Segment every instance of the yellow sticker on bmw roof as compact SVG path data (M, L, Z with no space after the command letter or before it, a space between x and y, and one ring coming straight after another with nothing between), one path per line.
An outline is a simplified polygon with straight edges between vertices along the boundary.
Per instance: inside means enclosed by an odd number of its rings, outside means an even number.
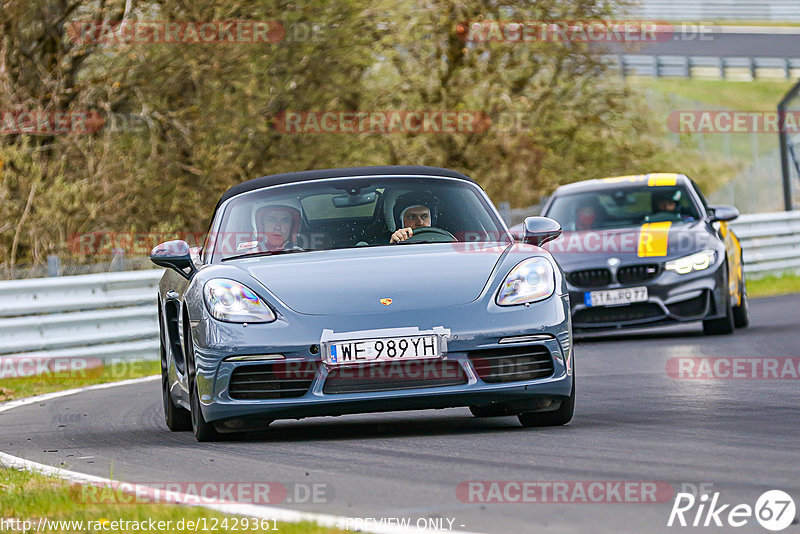
M664 222L647 223L641 226L638 245L638 257L662 257L667 255L669 233L672 222L668 221Z
M677 174L673 173L654 173L648 175L648 186L654 187L663 186L673 186L677 185Z

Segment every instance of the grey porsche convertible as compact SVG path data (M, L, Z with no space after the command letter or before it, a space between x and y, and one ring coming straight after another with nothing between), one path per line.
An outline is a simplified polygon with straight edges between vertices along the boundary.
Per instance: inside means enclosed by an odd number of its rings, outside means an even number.
M523 242L516 243L484 191L473 180L460 173L442 168L402 166L317 170L265 176L234 185L218 200L205 244L192 250L185 241L164 242L153 249L150 260L166 269L158 290L163 405L167 428L174 431L192 429L198 441L215 440L226 434L264 430L273 420L385 411L468 407L476 417L516 415L523 426L563 425L572 419L575 401L574 370L568 289L561 270L542 244L559 236L562 229L554 220L536 216L526 220Z

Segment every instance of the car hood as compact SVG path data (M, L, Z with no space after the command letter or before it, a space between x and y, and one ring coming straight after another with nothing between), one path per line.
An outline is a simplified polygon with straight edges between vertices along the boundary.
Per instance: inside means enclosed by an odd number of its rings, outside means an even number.
M288 307L297 312L305 314L350 314L413 310L435 307L439 308L466 304L478 298L507 246L474 245L468 249L452 244L415 244L405 245L321 251L239 260L238 267L245 270Z
M570 271L583 268L605 267L607 258L616 257L622 265L649 263L659 263L690 254L705 249L718 249L719 243L703 221L662 224L658 226L650 225L598 231L585 231L565 232L557 239L545 245L565 271Z

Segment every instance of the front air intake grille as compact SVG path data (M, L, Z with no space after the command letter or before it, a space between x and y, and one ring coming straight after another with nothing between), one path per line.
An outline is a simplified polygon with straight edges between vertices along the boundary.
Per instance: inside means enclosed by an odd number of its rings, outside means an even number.
M403 362L385 362L356 365L334 366L330 371L323 387L323 393L330 394L388 391L460 385L467 383L467 377L459 362L451 360L428 359L424 360L411 360Z
M601 306L585 308L574 313L573 320L573 325L577 327L585 325L608 323L619 323L623 322L647 319L654 319L665 316L660 306L654 303L634 303L626 306L610 307Z
M622 284L629 284L646 282L655 278L660 273L660 266L657 264L645 264L641 265L635 265L620 267L617 273L617 279Z
M573 285L579 287L600 287L609 285L611 282L611 275L609 270L604 268L599 268L597 269L590 269L571 272L566 275L569 282Z
M667 306L671 314L681 317L694 317L707 314L709 293L705 291L700 295L691 299L676 303Z
M551 376L554 371L554 364L549 350L545 346L535 345L482 350L469 352L469 358L479 378L488 383L501 383L532 380Z
M302 397L309 389L317 371L318 364L314 362L280 362L252 365L240 365L232 373L229 386L229 394L232 399L249 400L257 400Z

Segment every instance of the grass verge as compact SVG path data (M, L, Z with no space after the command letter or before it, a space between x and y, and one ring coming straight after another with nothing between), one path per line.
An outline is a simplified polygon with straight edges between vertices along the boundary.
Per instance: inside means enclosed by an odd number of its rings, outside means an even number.
M715 80L660 78L650 78L638 77L631 80L634 86L666 95L674 95L682 99L704 104L713 109L723 109L753 111L776 111L777 105L789 89L795 84L796 80L779 80L773 81L757 80L746 82Z
M753 297L760 297L773 296L796 293L800 293L800 275L789 273L780 276L772 275L757 279L747 279L747 288L748 296Z
M199 507L144 503L132 504L83 503L81 487L57 479L32 472L3 467L0 471L0 487L2 491L0 502L0 532L101 532L105 533L150 532L193 532L207 530L216 525L215 532L236 530L246 533L264 533L307 534L342 533L339 529L323 527L308 522L296 523L277 523L273 521L227 515Z
M313 523L278 523L274 521L228 515L200 507L140 502L131 504L121 493L111 493L121 498L88 500L82 487L59 479L23 470L0 466L0 532L96 532L111 533L226 531L235 530L252 533L320 534L345 532L334 528L321 527ZM106 362L100 367L59 372L54 371L35 376L3 379L0 388L0 402L80 387L154 375L160 372L159 361Z
M35 376L22 376L14 378L3 378L0 388L0 402L12 400L69 389L155 375L160 373L160 363L156 361L129 361L120 360L112 362L107 362L99 367L75 370L46 372ZM8 358L1 362L4 377L13 373L19 365L13 358ZM67 363L80 361L77 359L70 359Z

